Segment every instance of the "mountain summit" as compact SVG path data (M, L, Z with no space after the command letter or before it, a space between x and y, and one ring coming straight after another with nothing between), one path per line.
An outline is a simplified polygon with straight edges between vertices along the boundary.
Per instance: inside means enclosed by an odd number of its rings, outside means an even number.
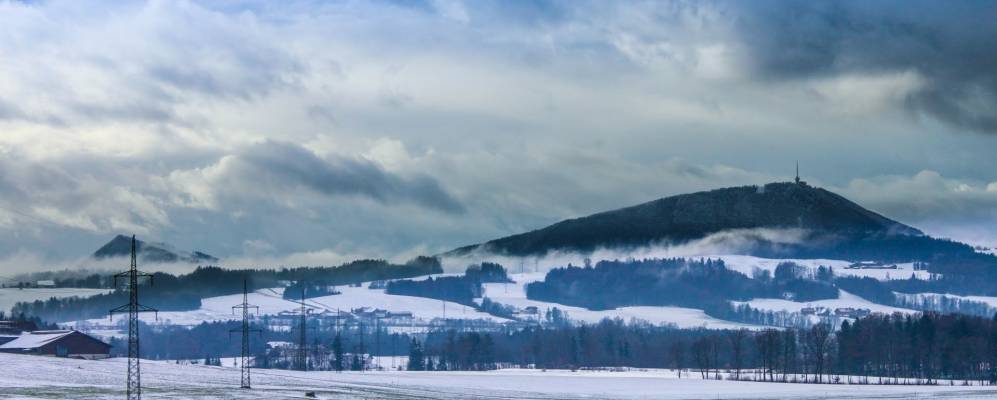
M540 255L552 250L589 251L599 248L611 248L644 246L660 242L679 243L703 238L711 234L725 231L764 228L777 229L799 229L829 238L852 241L870 237L920 237L924 234L917 229L882 216L832 192L800 182L786 182L755 186L733 187L667 197L634 206L563 221L544 228L454 250L448 254L461 254L480 249L512 255Z
M163 243L155 243L136 240L136 246L138 255L141 260L146 262L169 263L179 262L192 263L210 263L219 262L218 258L198 251L188 252L179 251L167 244ZM131 238L123 235L118 235L95 252L92 256L98 259L117 257L126 257L130 256L131 248Z

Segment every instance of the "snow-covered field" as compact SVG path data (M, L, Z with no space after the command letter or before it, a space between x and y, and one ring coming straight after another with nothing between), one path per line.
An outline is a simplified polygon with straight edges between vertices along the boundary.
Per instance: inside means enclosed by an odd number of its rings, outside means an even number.
M543 313L555 307L567 313L569 319L589 323L596 323L605 318L621 318L627 321L634 319L644 320L654 324L673 324L680 328L694 328L703 327L713 329L762 328L759 326L725 321L708 316L702 310L678 307L638 306L632 307L623 307L611 310L594 311L583 308L527 299L525 289L526 284L544 279L545 273L510 274L515 283L492 283L484 284L484 295L493 301L521 309L531 306L537 307Z
M824 307L833 310L837 308L864 308L876 313L891 314L895 312L906 313L916 313L917 311L882 305L874 303L842 290L839 290L839 297L835 299L820 300L809 302L799 302L781 299L755 299L744 302L733 302L736 304L747 304L753 308L764 310L798 312L805 307Z
M28 288L24 289L10 288L2 288L0 291L0 311L7 312L18 302L32 302L38 300L47 300L53 297L60 298L72 297L76 296L81 297L88 297L98 294L111 292L107 289L64 288Z
M997 397L997 388L981 386L903 386L818 385L700 380L695 373L677 379L672 371L662 370L620 372L519 370L515 369L484 372L374 372L356 373L306 372L275 370L253 370L253 389L239 389L239 370L231 367L212 367L164 362L142 361L143 398L150 399L301 399L306 392L314 392L318 399L676 399L896 399L923 398L980 399ZM124 396L126 359L88 361L6 354L0 354L0 399L116 399Z
M835 275L840 276L869 277L881 280L909 279L913 273L918 279L928 279L931 274L927 271L915 271L912 263L906 263L896 264L898 269L846 269L853 262L840 260L820 259L772 259L741 255L715 255L702 258L722 259L728 268L742 273L751 278L755 269L767 270L773 275L777 265L783 262L792 262L815 271L820 266L832 267Z

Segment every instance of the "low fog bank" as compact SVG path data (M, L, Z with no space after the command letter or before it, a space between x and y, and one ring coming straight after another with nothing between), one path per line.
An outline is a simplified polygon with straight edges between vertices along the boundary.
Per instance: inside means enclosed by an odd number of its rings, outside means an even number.
M648 246L629 248L601 248L591 252L565 251L551 252L543 256L518 256L496 253L480 248L462 256L440 256L444 271L450 273L463 273L467 266L487 261L501 264L512 273L538 271L543 272L570 264L581 266L588 260L592 264L605 260L682 257L697 257L721 254L744 254L761 244L772 246L802 244L809 232L802 229L777 229L757 228L732 230L712 234L702 239L681 243L671 243L663 242ZM267 255L255 254L223 258L217 263L147 262L140 257L138 261L139 269L146 272L165 272L173 274L189 273L201 265L212 265L230 269L275 269L314 266L338 266L355 260L383 258L393 263L402 264L427 251L424 247L387 257L372 255L346 254L327 249L283 255ZM127 270L130 262L129 257L115 257L96 259L89 256L71 260L52 261L33 253L18 253L0 260L0 281L8 281L35 273L58 271L74 274L82 272L95 273L114 273Z
M485 262L493 262L501 264L512 273L525 272L544 272L571 264L577 266L585 265L587 259L592 265L605 260L616 260L653 258L700 257L721 254L744 254L762 244L774 246L803 244L810 231L803 229L780 229L756 228L754 229L740 229L718 232L697 240L681 243L672 243L662 242L647 246L628 248L600 248L592 252L564 251L550 252L542 256L516 256L492 252L483 248L476 249L465 255L457 256L443 256L441 261L446 272L462 272L469 265Z
M0 282L13 281L25 281L35 275L55 272L59 272L59 278L79 277L90 274L112 274L128 270L130 263L130 257L114 257L99 259L88 257L82 257L70 260L49 260L34 254L16 254L16 255L0 260ZM141 271L150 272L187 273L194 270L198 265L180 262L172 263L146 263L139 260L138 267Z

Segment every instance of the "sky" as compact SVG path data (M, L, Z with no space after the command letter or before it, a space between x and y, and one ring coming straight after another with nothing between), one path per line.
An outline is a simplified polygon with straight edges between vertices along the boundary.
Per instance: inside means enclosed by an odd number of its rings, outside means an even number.
M217 255L230 263L331 264L362 257L405 259L534 229L562 220L691 191L792 180L797 159L804 179L932 235L987 245L997 244L997 4L992 2L850 1L839 2L373 1L227 1L201 2L0 1L0 270L56 265L85 256L119 233Z

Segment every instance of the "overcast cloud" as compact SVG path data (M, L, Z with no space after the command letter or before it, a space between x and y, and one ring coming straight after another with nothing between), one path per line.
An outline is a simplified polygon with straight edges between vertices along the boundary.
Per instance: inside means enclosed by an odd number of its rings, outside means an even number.
M792 179L793 162L800 159L805 179L931 234L997 245L997 62L997 6L989 2L528 2L440 1L142 2L0 2L0 267L12 268L77 260L119 233L130 233L242 262L334 263L354 257L400 258L443 251L583 215L689 191Z

